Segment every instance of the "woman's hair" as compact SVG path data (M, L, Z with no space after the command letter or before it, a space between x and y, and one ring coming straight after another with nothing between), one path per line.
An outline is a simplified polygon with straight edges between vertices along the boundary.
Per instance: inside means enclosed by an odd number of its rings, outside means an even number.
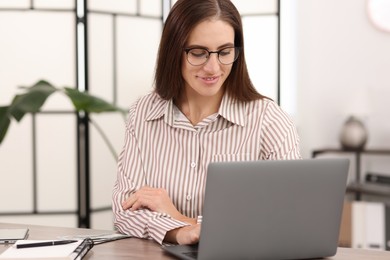
M183 56L189 36L195 26L204 21L210 19L217 19L225 22L233 27L235 35L234 43L236 47L240 47L239 55L237 59L233 64L230 74L224 83L225 90L234 99L242 101L250 101L265 97L258 93L251 82L245 61L243 31L241 17L236 7L232 4L230 0L178 0L171 10L168 16L163 29L157 60L155 78L155 90L164 100L177 99L180 95L185 82L182 76L182 68Z

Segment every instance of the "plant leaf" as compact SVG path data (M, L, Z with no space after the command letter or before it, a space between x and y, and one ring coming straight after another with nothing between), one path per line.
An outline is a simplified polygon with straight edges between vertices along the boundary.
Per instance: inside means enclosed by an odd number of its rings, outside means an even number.
M9 127L11 121L9 117L9 113L8 112L9 106L2 106L4 107L0 107L0 144L1 144L6 134Z
M125 113L127 112L123 109L107 102L104 100L98 97L91 95L86 92L80 92L79 90L65 87L65 93L71 100L74 106L77 111L84 111L89 113L94 112L94 113L109 112L118 112Z
M39 81L31 87L23 88L26 92L22 94L16 95L11 104L9 108L9 113L18 121L20 121L26 113L35 113L39 111L48 97L57 90L56 88L46 81L43 80Z

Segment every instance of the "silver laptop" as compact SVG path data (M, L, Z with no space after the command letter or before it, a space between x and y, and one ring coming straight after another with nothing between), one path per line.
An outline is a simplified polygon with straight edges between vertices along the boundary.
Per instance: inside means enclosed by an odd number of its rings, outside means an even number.
M338 239L349 165L348 159L306 159L298 160L261 161L239 162L209 163L201 232L199 244L195 246L164 246L165 250L181 259L269 259L267 260L318 258L333 256L337 252Z

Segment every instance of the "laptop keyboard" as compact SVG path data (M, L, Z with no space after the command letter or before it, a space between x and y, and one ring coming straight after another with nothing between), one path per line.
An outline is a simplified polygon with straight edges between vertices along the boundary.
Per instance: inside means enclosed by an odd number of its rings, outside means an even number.
M194 259L197 259L198 253L197 251L191 251L189 252L184 252L183 254Z

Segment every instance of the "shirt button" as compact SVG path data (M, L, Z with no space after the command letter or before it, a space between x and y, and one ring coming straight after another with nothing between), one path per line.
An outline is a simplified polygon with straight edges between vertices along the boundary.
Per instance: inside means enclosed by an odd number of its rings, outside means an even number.
M191 195L187 195L186 198L188 201L191 200L192 196L191 198Z
M190 166L192 167L190 168L195 168L196 167L196 163L194 162L192 162Z

